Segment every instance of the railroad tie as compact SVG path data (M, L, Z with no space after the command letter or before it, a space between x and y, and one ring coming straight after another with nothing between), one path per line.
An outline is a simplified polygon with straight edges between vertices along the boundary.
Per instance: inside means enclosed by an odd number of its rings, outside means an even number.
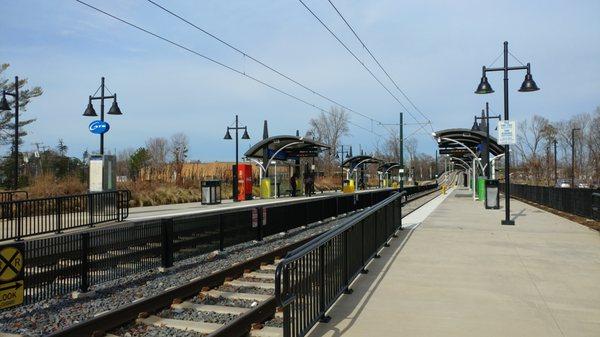
M273 273L269 273L251 272L247 272L249 273L244 273L243 277L247 277L259 279L268 279L273 280L275 279L275 275Z
M206 294L211 297L216 298L220 297L228 299L241 300L245 300L262 302L269 299L273 296L271 295L259 294L247 293L225 292L217 290L209 290Z
M270 265L261 265L260 268L261 270L274 271L276 270L276 266L274 265L268 264Z
M163 318L156 316L152 315L147 318L138 319L137 321L144 324L153 326L162 327L168 327L183 330L193 331L205 334L209 334L215 331L223 326L223 324L200 322L175 319Z
M237 315L242 314L250 310L249 308L235 307L229 306L215 305L199 304L187 301L177 304L173 304L170 306L174 309L190 309L202 312L212 312L222 314L230 314Z
M282 328L266 326L261 329L255 329L250 331L250 336L255 337L282 337L283 335L283 330Z
M257 282L247 281L233 280L231 281L227 281L223 284L239 287L254 287L264 289L275 289L275 283L267 283Z

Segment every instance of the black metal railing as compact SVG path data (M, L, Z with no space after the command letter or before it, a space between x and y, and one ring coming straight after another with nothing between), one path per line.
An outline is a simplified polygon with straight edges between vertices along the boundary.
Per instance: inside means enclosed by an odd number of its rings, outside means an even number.
M13 201L14 200L28 199L28 192L26 191L17 190L15 191L0 191L0 203Z
M64 230L113 221L121 221L128 217L129 208L130 192L125 190L53 197L4 201L0 203L0 241L12 239L19 240L26 237L53 232L58 233Z
M275 280L275 295L279 307L283 308L283 337L303 337L319 321L329 321L326 312L340 295L349 290L349 285L358 274L366 272L365 266L401 227L401 203L406 191L392 195L365 211L350 218L344 223L289 253L285 257L277 266Z
M593 193L592 196L593 201L592 202L592 219L600 221L600 192L596 193Z
M362 208L369 207L394 194L396 190L383 190L299 200L261 207L250 205L242 208L222 209L196 214L127 222L108 228L94 228L75 233L65 233L46 237L29 239L24 242L25 256L25 302L30 303L67 294L73 291L88 291L90 287L128 275L159 268L169 268L179 261L254 240L260 240L267 236L291 230L300 226L358 211ZM415 194L434 189L435 185L407 188L408 193Z
M592 194L600 192L598 189L580 188L564 188L541 186L515 184L511 184L511 195L520 198L545 206L561 211L583 217L590 218L594 218L593 207L594 198ZM500 183L500 190L503 191L505 185Z

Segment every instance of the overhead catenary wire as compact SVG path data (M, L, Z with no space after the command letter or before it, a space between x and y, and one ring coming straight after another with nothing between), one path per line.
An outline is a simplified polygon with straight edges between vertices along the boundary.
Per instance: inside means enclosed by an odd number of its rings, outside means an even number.
M388 72L367 46L364 42L358 35L356 31L350 24L344 16L331 0L328 1L346 25L364 48L390 81L395 87L411 105L416 111L420 113L423 118L428 122L431 123L430 119L419 109L404 91L400 88L395 80L390 76Z
M152 0L145 0L148 2L192 27L223 44L233 50L243 55L244 59L247 58L286 79L312 93L344 109L370 120L371 121L380 122L372 117L357 111L321 93L316 90L311 88L288 75L256 58L250 55L245 51L239 48L201 27L200 27L187 19L162 5Z
M388 94L393 97L395 101L399 103L404 110L414 119L418 122L418 120L406 107L398 98L397 96L393 94L390 90L373 72L344 42L332 31L330 27L325 24L323 20L302 0L298 0L312 16L331 34L338 43L342 45L347 52L372 76Z
M74 0L77 2L94 10L120 22L172 45L182 49L213 63L252 80L277 92L328 114L328 110L306 100L287 92L256 77L247 74L235 68L192 49L172 40L151 31L105 11L81 0ZM361 128L377 136L382 137L381 135L352 122L348 123Z

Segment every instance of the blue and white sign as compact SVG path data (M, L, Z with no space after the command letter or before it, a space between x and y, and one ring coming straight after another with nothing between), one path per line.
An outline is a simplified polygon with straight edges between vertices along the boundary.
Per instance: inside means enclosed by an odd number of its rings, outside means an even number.
M98 134L103 134L109 131L110 127L110 125L106 122L99 120L95 120L89 124L89 130L91 133Z

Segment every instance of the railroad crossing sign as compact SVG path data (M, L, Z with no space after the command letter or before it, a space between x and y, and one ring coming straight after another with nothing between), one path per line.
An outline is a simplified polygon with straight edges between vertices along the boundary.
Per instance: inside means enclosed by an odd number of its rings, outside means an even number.
M22 304L24 297L23 266L24 268L23 247L22 243L9 244L11 245L0 246L0 309L6 308Z

